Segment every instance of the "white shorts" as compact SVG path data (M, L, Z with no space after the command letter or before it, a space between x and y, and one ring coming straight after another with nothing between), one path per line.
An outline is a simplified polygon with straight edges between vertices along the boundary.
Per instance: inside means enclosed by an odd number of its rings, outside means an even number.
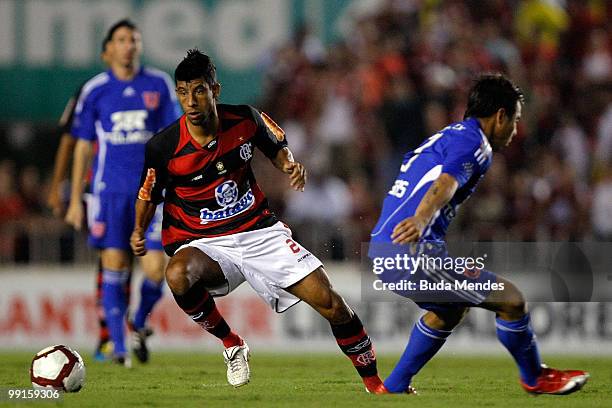
M186 247L193 247L199 249L219 264L227 281L222 287L207 288L213 296L225 296L246 281L269 306L278 313L285 311L301 300L283 289L298 282L322 265L319 259L291 238L291 230L280 221L272 226L258 230L211 238L200 238L178 248L175 253Z

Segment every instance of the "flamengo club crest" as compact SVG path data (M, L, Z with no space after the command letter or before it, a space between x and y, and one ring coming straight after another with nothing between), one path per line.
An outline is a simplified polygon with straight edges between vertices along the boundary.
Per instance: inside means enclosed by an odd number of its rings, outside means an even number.
M239 151L240 156L244 161L248 161L252 156L252 147L250 142L243 144L240 148L240 153Z
M142 96L145 107L149 110L154 110L158 108L159 107L160 99L160 93L155 91L144 91L143 93L142 91Z

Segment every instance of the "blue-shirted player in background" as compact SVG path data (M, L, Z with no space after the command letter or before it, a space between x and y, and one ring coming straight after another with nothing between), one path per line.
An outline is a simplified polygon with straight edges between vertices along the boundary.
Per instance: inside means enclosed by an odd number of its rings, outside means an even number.
M492 152L502 149L510 143L517 130L517 123L521 116L523 97L520 90L501 74L493 74L479 77L470 91L464 121L449 126L429 138L419 147L405 156L399 175L384 201L382 213L371 237L370 258L389 256L390 252L402 253L409 249L419 251L426 246L434 253L445 256L444 237L459 205L471 195L491 164ZM397 292L413 299L419 306L427 311L414 326L407 347L393 371L384 383L389 392L412 392L411 380L442 346L470 307L479 307L495 312L498 339L510 352L519 368L522 387L528 392L538 394L568 394L581 388L587 381L589 374L580 370L564 371L548 368L540 364L538 348L522 293L510 282L484 269L458 274L430 267L419 269L411 278L434 283L460 281L496 283L499 290L461 289L427 293L415 291ZM397 282L399 277L406 278L406 274L390 271L382 280Z
M160 71L140 66L140 56L142 49L141 34L130 20L121 20L110 28L105 39L106 59L110 69L90 79L83 87L77 104L71 133L78 138L74 152L71 197L65 220L77 229L81 229L84 215L81 198L84 186L83 180L96 142L97 152L93 160L92 198L88 204L89 244L101 250L102 276L102 300L111 339L114 345L113 360L128 367L131 363L126 351L124 327L128 304L127 297L131 267L129 239L134 225L134 204L139 186L140 175L144 162L144 145L154 134L181 116L170 76ZM145 325L146 318L162 295L163 275L165 260L161 244L161 213L148 230L149 253L142 262L145 277L141 289L141 302L132 320L133 337L132 347L137 358L142 362L148 361L149 355L145 340L152 333Z

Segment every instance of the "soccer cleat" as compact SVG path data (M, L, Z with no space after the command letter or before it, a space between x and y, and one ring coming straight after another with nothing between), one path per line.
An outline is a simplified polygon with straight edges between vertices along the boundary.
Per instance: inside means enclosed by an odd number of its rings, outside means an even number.
M106 361L112 359L113 349L114 349L112 341L108 340L100 340L96 348L94 355L94 359L101 362Z
M538 378L535 386L529 386L521 381L521 385L526 392L533 394L542 394L565 395L572 393L581 389L586 383L590 375L588 372L580 370L559 370L550 368L542 363L542 372Z
M250 369L248 363L250 356L250 349L244 340L242 346L235 346L224 349L223 354L224 360L227 366L227 379L230 384L236 388L247 384L250 379Z
M113 356L111 361L113 362L111 363L128 368L132 368L132 364L131 360L129 356L125 356L121 355L119 356Z
M147 338L153 334L153 330L149 327L145 327L138 330L133 330L131 334L132 350L137 359L142 363L148 362L149 358L149 351L147 347L146 342Z
M369 389L368 389L367 385L365 389L367 393L368 393L380 395L381 394L394 394L389 391L384 385L385 384L380 384L382 385L375 387L377 388ZM402 393L400 394L418 395L418 393L415 388L411 387L413 386L408 386L408 388ZM395 394L399 394L401 393L397 393Z
M365 386L366 392L374 394L385 394L389 393L389 392L382 381L378 375L367 377L363 377L362 380Z
M414 388L411 386L409 386L407 390L403 393L414 395L418 395L418 393L415 388Z

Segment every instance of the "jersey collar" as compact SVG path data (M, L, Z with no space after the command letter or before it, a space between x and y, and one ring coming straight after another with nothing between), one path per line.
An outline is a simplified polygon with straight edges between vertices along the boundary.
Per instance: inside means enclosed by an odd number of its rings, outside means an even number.
M141 65L140 66L138 70L132 79L127 81L118 79L110 68L106 71L112 80L118 82L127 84L132 82L143 73L144 67L145 66Z
M188 129L186 121L188 120L186 115L184 113L180 120L180 129L181 133L184 137L188 138L191 144L195 147L200 150L204 150L210 152L215 151L219 143L219 135L205 145L203 146L199 144L195 138L193 138Z

